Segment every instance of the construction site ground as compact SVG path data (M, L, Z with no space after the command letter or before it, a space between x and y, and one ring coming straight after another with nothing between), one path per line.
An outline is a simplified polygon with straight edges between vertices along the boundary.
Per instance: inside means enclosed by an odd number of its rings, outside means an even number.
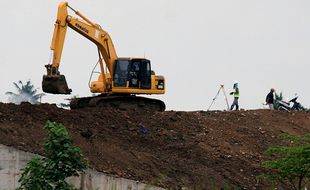
M227 187L239 187L239 189L267 189L271 187L266 181L257 181L257 176L264 172L260 163L268 158L264 153L268 147L285 143L278 136L283 133L298 134L310 133L310 112L295 112L259 110L220 112L213 111L209 112L203 111L185 112L181 111L151 112L122 111L111 109L88 108L76 110L68 110L59 108L55 105L50 104L32 105L26 102L19 105L0 103L0 143L18 148L22 150L44 155L43 140L47 133L43 128L47 120L62 123L68 130L73 139L74 144L79 146L89 161L90 167L109 174L152 184L170 189L219 189Z

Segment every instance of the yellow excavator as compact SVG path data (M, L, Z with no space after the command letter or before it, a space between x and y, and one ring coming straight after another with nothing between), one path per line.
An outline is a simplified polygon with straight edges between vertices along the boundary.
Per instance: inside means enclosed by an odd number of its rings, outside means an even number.
M55 94L70 94L72 91L68 86L64 75L60 74L59 69L67 27L72 29L88 39L97 46L99 59L98 61L100 68L100 74L97 81L92 81L89 86L92 93L100 93L100 95L87 97L77 98L72 99L70 103L71 109L87 107L111 107L123 109L136 109L161 111L165 111L165 104L161 100L148 98L136 95L143 94L165 94L165 80L163 76L155 75L155 72L151 70L151 65L150 60L143 58L138 58L118 57L111 38L107 32L102 29L100 25L94 23L78 11L74 9L66 2L61 2L58 6L58 12L51 44L52 60L50 64L46 65L47 74L43 75L42 88L44 92ZM67 14L70 8L75 13L75 17Z

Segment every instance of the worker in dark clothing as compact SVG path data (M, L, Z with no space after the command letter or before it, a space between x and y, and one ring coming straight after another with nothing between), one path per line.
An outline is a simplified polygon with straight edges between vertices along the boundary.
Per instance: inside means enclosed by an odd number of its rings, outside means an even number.
M270 91L267 95L266 98L266 104L269 106L270 110L274 110L274 93L275 91L272 87Z
M239 110L239 103L238 105L239 93L238 82L234 82L233 89L235 90L229 94L234 96L234 100L232 104L230 109L233 110L234 106L236 106L236 110Z

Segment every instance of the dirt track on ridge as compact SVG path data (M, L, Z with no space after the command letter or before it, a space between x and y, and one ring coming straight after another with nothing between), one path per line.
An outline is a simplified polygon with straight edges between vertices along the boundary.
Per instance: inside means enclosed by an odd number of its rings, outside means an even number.
M223 112L177 112L173 111L150 113L146 112L142 113L121 111L110 109L105 110L95 109L66 110L58 108L54 105L44 104L35 106L25 103L18 105L0 103L0 143L35 153L44 154L42 143L46 133L43 128L47 120L59 122L67 127L75 145L80 146L83 152L88 159L91 167L110 174L153 184L171 189L180 189L184 187L191 189L209 189L214 186L218 189L227 185L236 186L242 189L266 189L268 184L256 181L256 176L263 172L260 164L266 158L263 153L269 146L276 145L282 142L278 137L281 133L301 134L310 132L310 113L302 112L285 112L262 110Z

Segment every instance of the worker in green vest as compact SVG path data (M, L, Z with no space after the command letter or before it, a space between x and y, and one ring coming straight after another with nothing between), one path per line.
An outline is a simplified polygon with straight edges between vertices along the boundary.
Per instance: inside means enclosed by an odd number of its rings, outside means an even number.
M239 82L235 81L233 87L233 92L230 93L230 95L233 95L234 99L234 100L231 106L231 110L233 110L236 105L236 110L239 110L239 106L238 102L240 93L239 92L238 83Z

